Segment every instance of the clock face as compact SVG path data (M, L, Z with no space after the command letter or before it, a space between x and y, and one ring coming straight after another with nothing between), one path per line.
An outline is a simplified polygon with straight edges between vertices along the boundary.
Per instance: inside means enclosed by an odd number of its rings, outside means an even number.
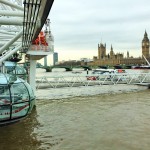
M147 43L143 42L142 45L143 46L148 46L149 44L149 42L145 42Z

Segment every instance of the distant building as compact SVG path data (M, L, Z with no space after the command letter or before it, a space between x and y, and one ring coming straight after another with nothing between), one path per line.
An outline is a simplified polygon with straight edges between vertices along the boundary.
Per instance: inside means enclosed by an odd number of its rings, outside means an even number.
M92 62L88 62L87 65L93 66L96 65L94 66L108 65L110 66L122 64L129 65L134 65L132 64L137 65L146 64L146 62L142 55L143 54L149 61L150 59L150 55L149 51L150 47L150 44L147 33L145 30L143 41L142 39L142 44L141 57L136 58L132 57L129 55L129 51L127 51L127 58L126 56L125 58L123 53L115 53L111 44L110 52L107 55L106 50L106 44L101 43L99 44L98 45L98 56L94 56Z
M146 32L145 30L145 32L144 37L142 41L142 54L147 58L149 58L150 55L149 54L150 42L149 41L148 36Z
M60 67L61 66L80 66L81 65L81 61L79 60L72 60L64 61L65 60L59 62Z
M84 62L88 62L93 61L89 58L81 58L80 60Z
M93 60L88 58L81 58L80 61L81 61L81 65L86 65L90 62L93 62Z
M56 65L58 62L58 54L59 53L55 52L53 54L53 65Z

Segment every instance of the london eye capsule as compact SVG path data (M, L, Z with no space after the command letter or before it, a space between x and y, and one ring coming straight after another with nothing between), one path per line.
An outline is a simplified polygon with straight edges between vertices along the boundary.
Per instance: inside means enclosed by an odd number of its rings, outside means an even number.
M19 78L14 75L0 73L0 125L6 124L18 121L22 119L28 115L31 111L33 107L35 104L35 97L32 89L29 84L20 78Z

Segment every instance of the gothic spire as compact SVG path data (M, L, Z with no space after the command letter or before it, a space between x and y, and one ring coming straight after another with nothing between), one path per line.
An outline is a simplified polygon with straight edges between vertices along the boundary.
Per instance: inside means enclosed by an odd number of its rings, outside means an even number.
M111 51L113 51L113 48L111 43Z
M144 37L142 41L143 42L149 42L148 35L145 29Z
M145 29L144 37L147 37L147 33Z

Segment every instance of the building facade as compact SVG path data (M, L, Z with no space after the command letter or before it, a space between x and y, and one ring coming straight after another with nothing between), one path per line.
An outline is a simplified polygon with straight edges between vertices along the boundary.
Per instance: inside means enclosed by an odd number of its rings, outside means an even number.
M149 54L150 44L149 39L146 31L145 30L143 41L142 39L142 44L141 57L135 58L131 56L130 55L128 50L125 58L123 53L115 53L111 44L110 52L107 55L106 50L106 44L101 43L99 44L98 45L98 56L94 56L93 59L93 61L88 63L89 66L97 66L106 65L110 66L119 65L136 65L147 64L144 58L143 59L143 55L148 59L146 60L150 60L150 52Z
M146 30L144 36L144 37L142 41L142 54L147 58L149 58L149 50L150 44L148 36Z
M56 65L58 62L58 54L59 53L55 52L53 54L53 65Z

